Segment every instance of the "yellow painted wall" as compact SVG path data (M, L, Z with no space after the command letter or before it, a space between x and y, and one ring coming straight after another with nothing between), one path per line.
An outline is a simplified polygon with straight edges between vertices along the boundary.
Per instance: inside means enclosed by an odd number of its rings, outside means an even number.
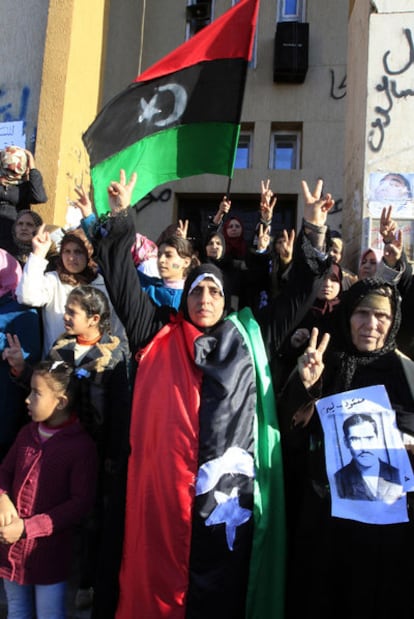
M36 162L43 175L49 199L48 203L38 209L47 223L64 224L68 200L75 198L74 185L82 183L89 187L89 171L88 158L80 137L95 117L100 107L101 89L101 70L105 51L107 0L50 0L39 111L36 153Z

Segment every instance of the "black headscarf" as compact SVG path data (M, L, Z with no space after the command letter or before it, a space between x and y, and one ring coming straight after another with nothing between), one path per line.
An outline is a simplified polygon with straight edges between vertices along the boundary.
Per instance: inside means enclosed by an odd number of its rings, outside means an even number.
M186 320L191 321L188 313L187 302L189 291L192 285L196 278L203 274L210 274L219 280L223 289L224 289L224 285L223 274L219 268L213 264L205 263L198 266L191 270L186 279L185 282L181 299L180 308ZM224 312L223 317L224 319Z
M340 306L338 318L339 335L336 345L340 352L341 367L340 374L344 383L344 390L349 390L354 375L358 367L367 365L379 358L395 350L396 346L396 337L401 321L401 299L397 287L379 278L368 278L356 282L349 290L344 293ZM378 350L367 352L359 351L352 343L350 322L352 313L364 298L382 288L389 289L392 315L392 322L383 346Z
M218 265L225 260L226 254L226 242L224 236L221 232L217 231L212 231L207 237L204 244L203 252L203 262L210 263ZM223 249L220 258L216 259L208 257L206 252L206 248L208 244L213 237L218 237L222 244Z

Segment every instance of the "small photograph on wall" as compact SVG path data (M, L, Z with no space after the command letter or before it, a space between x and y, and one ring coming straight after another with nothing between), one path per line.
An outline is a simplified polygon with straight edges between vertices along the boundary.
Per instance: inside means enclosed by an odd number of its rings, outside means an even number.
M414 218L414 202L413 198L414 192L414 174L410 173L381 172L379 173L371 173L369 177L369 195L368 208L371 216L376 217L380 217L383 208L392 205L394 217Z

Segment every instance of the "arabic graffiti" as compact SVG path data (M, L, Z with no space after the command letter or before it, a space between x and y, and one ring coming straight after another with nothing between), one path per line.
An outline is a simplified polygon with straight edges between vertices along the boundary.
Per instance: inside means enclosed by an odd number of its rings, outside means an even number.
M414 46L412 34L410 29L404 29L403 32L407 41L408 47L408 59L403 66L397 69L391 68L389 60L390 60L391 50L388 50L384 53L382 61L384 70L381 80L375 87L376 91L384 94L386 102L384 106L375 106L374 111L378 116L371 123L371 129L368 135L368 145L372 152L379 152L382 148L385 136L385 129L391 124L391 111L393 107L395 99L399 99L414 96L414 90L409 88L407 89L399 90L396 79L388 79L392 76L402 76L414 63Z
M343 199L340 198L340 199L335 200L335 203L331 210L328 213L328 215L332 215L337 213L342 212L343 208Z
M336 100L340 100L346 96L346 77L347 79L346 73L338 85L336 85L336 79L334 70L330 68L330 95L332 99Z
M133 205L137 213L141 212L143 210L151 204L155 202L167 202L170 200L172 193L172 189L166 188L156 195L152 192L149 193L141 200L135 205Z
M28 104L30 96L30 88L26 86L23 87L20 95L19 108L17 113L13 113L13 103L4 99L7 97L7 89L0 87L0 122L8 122L21 120L26 121L28 109Z

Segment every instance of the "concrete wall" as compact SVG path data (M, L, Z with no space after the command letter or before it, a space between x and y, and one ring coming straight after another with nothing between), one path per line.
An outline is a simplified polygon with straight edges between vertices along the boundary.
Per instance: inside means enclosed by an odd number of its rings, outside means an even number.
M391 2L375 2L376 10L370 9L367 2L360 0L355 3L350 22L350 40L348 62L350 68L347 116L347 137L345 174L346 184L346 211L344 215L350 257L355 265L361 250L375 242L376 237L372 232L378 225L380 206L373 203L370 191L370 176L391 173L414 174L413 163L414 126L412 120L414 109L414 6L409 10L406 0ZM413 224L409 221L404 228L405 241L408 249L412 250ZM398 205L394 203L394 217L414 217L414 209L402 208L399 213Z
M370 11L369 3L364 0L356 0L349 20L348 68L346 111L346 125L344 175L344 191L343 232L346 262L355 269L359 257L362 234L362 224L364 189L364 173L366 149L366 115L368 58L369 30L368 26Z
M3 60L0 75L0 122L16 121L20 120L24 121L24 130L26 137L26 146L33 151L36 144L37 121L45 38L49 0L1 0L0 7L0 20L2 24L2 31L0 39L0 56Z

